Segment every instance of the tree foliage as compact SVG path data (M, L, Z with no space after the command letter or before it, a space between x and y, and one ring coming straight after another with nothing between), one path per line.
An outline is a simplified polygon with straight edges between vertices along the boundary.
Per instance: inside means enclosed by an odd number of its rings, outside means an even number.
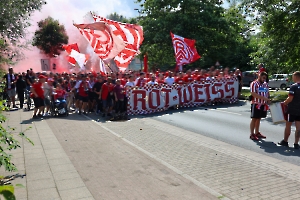
M284 72L288 73L294 70L299 70L300 60L300 10L299 12L300 5L300 1L296 0L270 0L266 1L250 0L244 0L242 5L241 5L245 13L253 19L252 23L259 27L261 32L257 36L258 49L251 54L253 62L261 62L266 64L270 71L275 72Z
M3 38L8 38L10 41L15 42L21 37L25 37L25 28L29 26L30 26L29 19L30 15L36 10L37 10L41 9L42 5L47 3L46 2L45 0L4 0L0 1L0 33Z
M109 14L106 18L116 21L126 23L135 24L137 23L137 19L135 18L126 18L125 16L117 14L116 12Z
M143 53L148 52L150 65L157 65L161 67L173 68L175 65L174 52L169 31L186 38L195 39L198 52L202 57L200 60L188 66L192 67L208 67L219 61L223 66L227 65L240 67L246 65L249 61L248 55L251 48L248 48L248 39L243 35L245 30L244 25L245 20L238 10L233 10L226 12L225 8L221 6L223 4L218 0L205 1L187 0L183 1L179 0L167 0L163 1L149 0L145 1L139 0L138 2L143 3L141 11L142 16L139 22L143 27L145 34L145 39L142 48ZM231 24L236 24L233 28Z
M38 22L38 30L35 31L35 35L34 36L32 45L37 47L50 57L54 57L61 54L59 53L64 50L62 49L63 44L68 44L68 38L64 25L60 25L58 20L54 20L53 18L49 17L45 19Z
M1 0L0 3L0 65L4 63L12 64L22 58L22 54L20 50L27 45L25 44L21 44L19 41L20 38L25 38L26 32L26 27L30 26L29 19L30 15L36 10L40 10L43 4L47 4L45 0Z

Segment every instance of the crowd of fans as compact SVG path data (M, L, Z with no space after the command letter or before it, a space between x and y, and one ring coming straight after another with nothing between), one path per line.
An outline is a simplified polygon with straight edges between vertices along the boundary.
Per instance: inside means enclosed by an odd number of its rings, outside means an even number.
M84 73L58 73L48 72L34 73L31 68L25 72L17 74L13 73L13 68L9 68L9 73L5 75L7 94L9 98L8 105L17 109L15 102L15 98L17 95L20 102L20 108L23 109L24 99L30 95L34 103L34 111L33 118L45 116L49 116L51 102L55 99L62 98L66 99L68 111L77 112L75 113L88 115L88 113L93 112L104 117L108 116L118 120L126 117L127 100L126 93L126 87L142 87L148 84L152 85L159 84L185 84L197 81L208 81L218 79L227 79L236 76L241 84L241 72L238 68L235 72L229 71L229 68L217 69L213 66L209 69L189 70L185 72L178 72L174 73L170 71L163 72L159 70L153 73L145 73L141 71L112 72L107 74L94 72Z

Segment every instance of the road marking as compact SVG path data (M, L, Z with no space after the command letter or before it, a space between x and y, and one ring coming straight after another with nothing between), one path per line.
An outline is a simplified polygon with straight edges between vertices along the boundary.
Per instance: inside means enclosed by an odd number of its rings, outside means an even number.
M122 140L128 144L144 153L161 164L165 166L171 170L187 179L192 182L196 185L202 189L206 191L214 196L219 197L223 197L223 195L212 189L203 184L197 180L188 175L184 173L180 170L174 167L168 163L164 161L147 151L128 140L123 137L117 133L106 127L100 123L96 121L88 116L84 115L81 115L88 119L100 126L104 129L111 133ZM227 197L225 197L221 199L224 200L231 200Z
M221 112L231 114L237 115L241 116L242 114L231 112L217 109L209 109L209 110Z

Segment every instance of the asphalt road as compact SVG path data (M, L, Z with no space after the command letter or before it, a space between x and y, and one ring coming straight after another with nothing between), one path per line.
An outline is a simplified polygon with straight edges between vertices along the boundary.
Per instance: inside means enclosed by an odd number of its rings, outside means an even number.
M235 104L224 104L193 108L183 108L145 115L129 116L129 118L150 118L199 134L218 140L246 149L254 151L258 153L266 155L300 166L300 150L295 150L293 147L295 126L292 127L292 133L289 140L289 148L275 145L283 139L285 125L284 123L275 125L272 121L269 111L266 119L262 119L261 123L260 132L267 136L267 139L256 142L249 139L250 131L249 132L250 118L250 102L246 101L240 101ZM88 116L97 121L104 122L102 117L92 114Z
M210 106L190 109L191 108L186 109L172 110L155 114L142 116L137 116L137 118L143 117L144 118L150 117L153 119L166 123L203 135L237 146L263 154L300 166L300 150L295 150L293 147L295 126L293 126L289 142L290 148L275 145L282 140L284 131L285 124L280 124L274 125L269 112L268 117L262 120L260 129L263 134L267 136L267 139L256 142L249 139L250 109L250 103L246 101L240 101L238 104Z

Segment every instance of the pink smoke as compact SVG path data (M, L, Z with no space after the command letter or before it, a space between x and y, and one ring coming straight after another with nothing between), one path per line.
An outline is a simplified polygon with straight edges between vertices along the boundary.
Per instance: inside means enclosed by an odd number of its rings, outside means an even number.
M66 30L69 37L69 44L77 43L81 53L89 54L90 58L86 65L86 71L90 71L92 69L99 72L99 60L98 56L94 53L92 48L91 48L86 40L79 32L77 28L73 26L73 19L77 19L77 23L81 23L85 22L91 19L84 18L84 14L82 17L78 17L78 15L76 11L66 14L66 11L70 10L70 6L67 2L59 1L59 6L54 4L48 4L44 6L41 12L35 12L31 20L32 26L27 29L29 33L27 37L28 40L32 40L34 33L37 29L37 22L50 16L57 20L64 25ZM27 69L32 68L36 72L41 72L41 59L49 59L46 55L37 48L29 44L29 49L25 49L23 52L26 58L18 62L14 67L14 72L26 72ZM72 66L66 61L67 52L62 52L58 57L50 59L50 65L51 71L60 73L63 72L68 72L73 71L77 72L81 69ZM53 64L57 65L56 66L56 70L53 70ZM63 15L60 13L64 13ZM53 14L56 13L57 15Z

